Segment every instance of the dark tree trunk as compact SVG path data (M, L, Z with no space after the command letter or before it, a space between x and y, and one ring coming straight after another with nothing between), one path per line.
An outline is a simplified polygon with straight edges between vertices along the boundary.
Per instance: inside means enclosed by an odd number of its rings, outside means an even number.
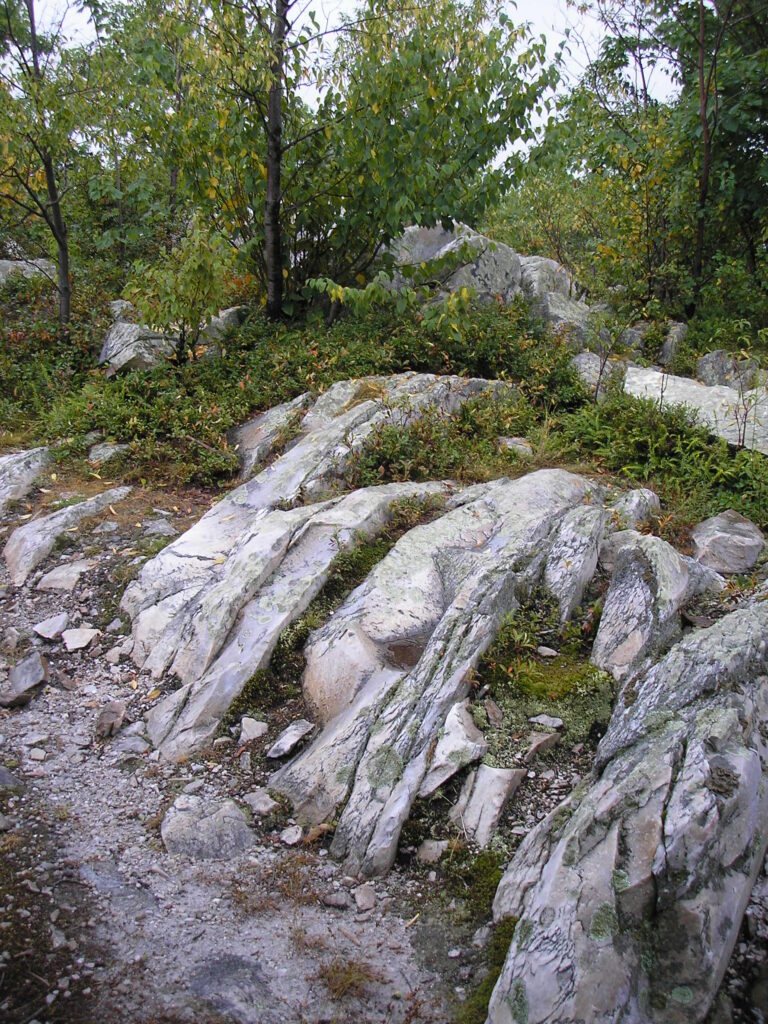
M287 29L288 0L275 0L274 20L271 39L272 47L271 79L268 98L267 121L267 173L264 224L265 234L265 256L267 287L266 315L271 319L279 319L282 313L283 287L281 233L280 222L282 139L283 116L282 109L284 48Z
M40 147L38 152L42 160L46 183L47 201L43 214L56 242L57 248L59 306L59 319L62 336L68 337L71 314L71 289L69 275L69 262L68 229L62 215L60 193L57 182L53 158L46 148ZM39 59L40 55L36 27L34 0L26 0L26 4L30 27L30 38L33 72L36 79L42 79Z

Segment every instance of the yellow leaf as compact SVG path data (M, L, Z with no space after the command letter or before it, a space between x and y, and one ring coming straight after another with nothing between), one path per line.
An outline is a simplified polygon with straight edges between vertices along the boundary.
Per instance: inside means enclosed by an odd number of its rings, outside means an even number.
M289 275L288 272L287 268L283 268L282 273L284 279L287 279Z
M360 273L358 273L355 278L356 280L361 286L365 284L365 278L364 274Z
M161 695L162 690L155 688L147 694L147 700L154 700Z

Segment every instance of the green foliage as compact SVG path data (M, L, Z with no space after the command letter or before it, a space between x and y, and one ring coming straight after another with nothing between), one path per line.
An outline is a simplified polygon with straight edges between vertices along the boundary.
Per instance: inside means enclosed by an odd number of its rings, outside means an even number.
M233 250L221 236L205 231L195 222L188 233L175 248L163 252L159 261L152 264L138 262L134 265L132 277L125 289L124 296L135 305L143 322L166 334L176 333L178 337L176 352L178 362L183 362L190 350L193 355L202 329L207 321L218 312L227 294L228 274L234 258Z
M501 920L493 926L486 950L487 972L480 984L469 994L465 1002L460 1005L454 1019L456 1024L485 1024L491 995L501 973L519 920L513 916Z
M614 394L605 403L585 405L559 421L552 432L552 441L563 458L588 460L622 476L629 481L647 484L656 490L672 516L670 529L690 524L731 506L763 526L768 523L768 459L744 448L733 453L724 440L712 438L705 428L696 425L693 415L682 407L670 407L660 410L657 402L631 398L622 394Z

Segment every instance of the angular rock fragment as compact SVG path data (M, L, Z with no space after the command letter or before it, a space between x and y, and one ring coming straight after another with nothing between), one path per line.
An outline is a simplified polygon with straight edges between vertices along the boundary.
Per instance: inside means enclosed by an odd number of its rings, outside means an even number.
M4 765L0 764L0 794L11 793L21 793L24 789L24 783L8 769Z
M0 260L0 286L5 284L10 277L17 276L28 278L36 277L41 275L47 277L50 281L55 281L57 269L54 263L46 259L39 258L35 259L28 259Z
M59 590L70 592L74 589L82 575L95 567L97 563L91 559L76 559L71 561L58 565L43 576L37 584L36 589L42 591Z
M99 739L106 739L117 734L123 722L126 710L125 704L120 701L111 701L103 708L98 717L95 727L95 736Z
M87 647L100 633L99 629L84 627L64 630L61 636L67 650L71 652L81 650Z
M132 487L120 487L107 490L94 497L43 516L15 529L11 534L5 546L3 553L14 586L21 586L31 572L52 550L56 541L62 534L76 526L85 519L120 501L130 493Z
M50 462L50 451L45 446L20 452L0 456L0 517L10 502L19 500L25 497L40 474Z
M763 551L765 544L764 536L756 525L733 509L730 509L698 524L692 532L696 560L717 572L727 574L743 573L753 568Z
M652 1020L669 1024L693 1024L704 1020L727 966L753 884L765 857L768 835L763 826L768 812L768 716L768 603L756 602L679 642L656 666L632 684L633 696L620 701L598 753L599 777L583 785L523 840L503 878L494 901L495 920L513 915L519 919L507 959L489 1005L488 1024L519 1022L521 1006L529 1024L590 1022L605 1024L618 1020Z
M200 797L184 794L179 796L166 814L161 825L161 835L168 853L184 855L194 860L225 860L249 851L255 843L255 837L247 822L246 817L233 801L209 802Z
M495 831L505 806L527 774L526 769L506 769L496 768L483 764L469 775L457 802L449 813L450 819L474 842L481 847L487 846Z
M33 697L39 688L49 680L49 665L47 659L36 651L11 668L7 679L0 687L0 707L19 707L28 703Z
M262 816L271 814L278 810L280 806L269 794L266 788L259 787L254 790L244 795L242 799L249 807L254 814Z
M52 640L59 636L65 628L69 618L68 613L65 611L49 617L34 625L33 629L37 634L45 639Z
M592 663L621 680L640 670L652 655L664 651L680 631L679 611L695 594L722 589L724 582L716 573L683 556L660 538L623 531L627 541L619 549L615 557L615 565L591 657Z
M275 742L268 750L266 756L271 759L283 758L292 752L296 747L314 728L313 723L302 719L291 723L277 738Z
M731 352L721 349L717 349L705 354L698 359L696 365L696 378L701 382L709 386L726 385L742 390L754 388L758 364L754 359L739 359Z
M468 708L468 701L463 701L454 705L448 713L443 730L441 731L429 769L419 789L419 797L424 798L432 794L446 781L463 768L472 763L481 759L487 751L487 744L481 732L475 725Z
M636 528L647 523L660 513L661 505L659 497L651 490L647 488L638 488L630 491L620 497L611 507L608 511L611 522L614 527L624 530Z
M407 533L321 630L312 635L306 651L305 694L326 727L306 750L272 777L270 786L292 800L298 816L311 822L326 820L347 799L330 852L346 859L349 872L370 875L386 871L394 860L400 830L430 768L439 732L451 707L467 695L472 670L493 639L502 620L542 577L545 557L564 514L597 493L590 482L559 470L544 470L519 479L470 489L444 517Z
M242 744L251 742L257 740L266 735L268 731L268 727L267 723L248 717L243 717L241 721L239 742Z
M665 334L658 355L658 362L665 367L671 364L677 355L680 346L688 335L688 325L682 322L668 321L666 325Z
M559 744L560 740L560 736L558 732L532 732L527 739L528 748L524 758L526 765L536 758L535 757Z

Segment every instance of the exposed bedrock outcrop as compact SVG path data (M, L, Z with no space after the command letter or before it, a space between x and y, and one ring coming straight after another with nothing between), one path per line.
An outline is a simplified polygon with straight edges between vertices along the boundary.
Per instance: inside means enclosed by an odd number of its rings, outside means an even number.
M543 578L547 558L567 514L584 503L599 500L599 488L590 481L561 470L540 470L515 481L503 480L471 488L453 500L444 517L409 531L321 629L311 636L306 653L305 694L325 727L309 748L273 776L269 785L291 799L301 819L316 822L332 817L346 800L331 848L332 855L345 859L349 872L373 875L386 872L394 860L400 831L429 772L448 713L468 692L472 670L493 640L501 622Z
M755 878L765 858L768 836L764 825L768 811L768 603L763 599L730 614L710 628L689 635L641 677L626 685L598 753L598 776L586 782L524 840L503 877L493 906L496 920L514 915L518 920L510 950L489 1006L488 1024L594 1021L703 1022L724 974Z
M0 516L9 503L25 497L38 477L50 461L50 451L45 446L0 456Z

